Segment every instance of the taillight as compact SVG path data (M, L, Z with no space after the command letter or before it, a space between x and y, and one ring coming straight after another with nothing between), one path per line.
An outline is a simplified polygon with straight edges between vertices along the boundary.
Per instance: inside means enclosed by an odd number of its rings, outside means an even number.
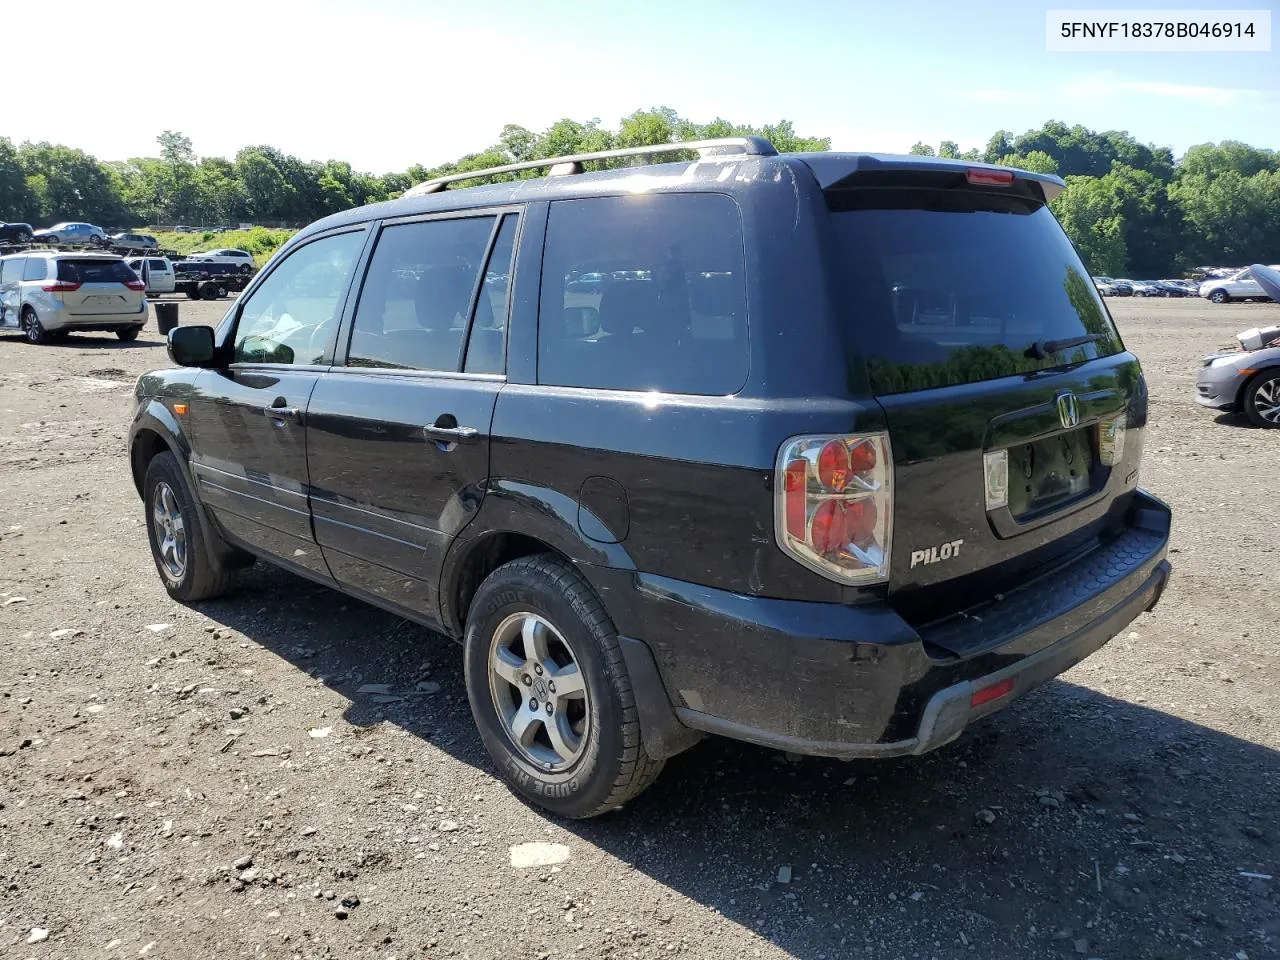
M1113 466L1119 463L1123 458L1127 413L1123 413L1099 423L1099 458L1101 463L1106 466Z
M831 579L856 586L888 579L892 512L892 470L887 433L792 438L783 445L777 464L776 489L776 535L779 545L794 558Z
M58 281L42 286L42 291L52 293L73 292L79 289L81 285L79 282Z
M984 169L980 168L969 168L966 173L967 182L974 185L997 186L1010 186L1014 181L1014 174L1010 171Z
M140 280L130 280L123 283L129 289L135 291L145 291L145 284Z

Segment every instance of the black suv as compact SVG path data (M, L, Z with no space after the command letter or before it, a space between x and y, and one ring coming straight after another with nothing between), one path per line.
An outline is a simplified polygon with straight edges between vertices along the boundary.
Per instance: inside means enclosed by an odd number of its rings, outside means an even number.
M430 181L397 200L336 214L300 232L260 274L217 327L181 326L168 335L173 368L140 378L130 456L159 574L175 599L194 602L225 591L236 568L259 557L461 639L473 718L501 774L517 792L565 817L593 816L626 801L651 783L666 760L709 732L803 754L851 758L920 754L952 741L971 723L1079 662L1157 602L1168 578L1169 509L1136 487L1148 408L1145 380L1046 201L1063 188L1057 177L932 158L832 153L780 156L767 141L746 138L546 160ZM583 173L595 161L679 150L698 159ZM449 190L450 184L542 165L548 176Z

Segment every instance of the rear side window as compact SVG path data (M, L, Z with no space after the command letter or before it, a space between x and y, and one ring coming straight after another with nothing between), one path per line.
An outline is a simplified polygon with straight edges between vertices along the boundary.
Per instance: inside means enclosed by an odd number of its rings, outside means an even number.
M703 395L732 395L745 384L749 363L742 225L737 206L729 197L716 194L661 194L560 201L551 203L544 252L539 323L538 381L551 385Z
M1120 352L1124 347L1081 260L1047 207L1029 200L957 190L841 190L830 198L855 348L866 358L873 393L884 395L987 380L1076 363Z
M480 277L496 218L489 216L417 222L384 227L372 256L355 314L347 366L427 371L458 371L473 295Z
M23 281L37 281L45 279L47 275L47 261L42 257L29 257L26 262L23 277Z
M137 276L123 260L77 259L66 259L57 261L57 280L75 283L123 283L136 280Z
M23 276L25 262L27 258L23 257L17 257L0 260L0 282L8 283L13 282L20 281Z

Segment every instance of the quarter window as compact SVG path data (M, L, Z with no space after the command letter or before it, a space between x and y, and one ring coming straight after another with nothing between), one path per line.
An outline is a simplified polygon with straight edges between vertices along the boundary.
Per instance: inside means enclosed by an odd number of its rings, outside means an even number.
M234 362L306 365L322 363L328 343L338 324L354 267L365 238L364 230L325 237L302 246L287 256L249 297L242 309L235 338Z
M46 260L41 257L29 257L26 262L25 269L23 277L24 281L37 281L45 279L47 274Z
M749 364L742 226L737 206L729 197L717 194L659 194L552 202L544 252L539 322L538 381L552 385L707 395L732 395L744 385Z
M384 227L372 257L355 314L348 358L348 366L425 371L458 371L474 292L482 270L496 218L490 216L415 222Z
M0 282L9 283L19 281L23 277L25 261L29 258L21 257L15 257L0 260Z
M517 219L516 215L506 215L503 220L488 263L475 310L468 342L464 370L469 373L500 374L504 369L504 347Z

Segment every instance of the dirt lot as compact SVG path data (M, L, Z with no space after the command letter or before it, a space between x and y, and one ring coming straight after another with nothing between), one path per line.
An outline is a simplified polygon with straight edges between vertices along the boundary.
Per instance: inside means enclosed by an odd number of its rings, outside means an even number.
M154 327L132 346L95 334L43 349L0 338L0 791L0 957L501 957L1092 958L1255 958L1280 956L1280 601L1274 589L1280 526L1274 507L1280 436L1198 410L1190 400L1197 357L1243 328L1280 320L1278 306L1113 300L1113 311L1150 377L1153 422L1147 440L1143 483L1175 508L1174 580L1163 602L1090 661L926 759L848 764L788 757L726 742L706 742L671 763L655 787L626 810L586 824L555 823L515 800L494 778L463 697L459 649L427 631L260 564L234 597L189 610L170 601L158 582L122 447L135 375L166 360ZM535 840L566 845L569 859L551 867L513 868L508 848ZM215 319L227 305L182 303L184 322Z

